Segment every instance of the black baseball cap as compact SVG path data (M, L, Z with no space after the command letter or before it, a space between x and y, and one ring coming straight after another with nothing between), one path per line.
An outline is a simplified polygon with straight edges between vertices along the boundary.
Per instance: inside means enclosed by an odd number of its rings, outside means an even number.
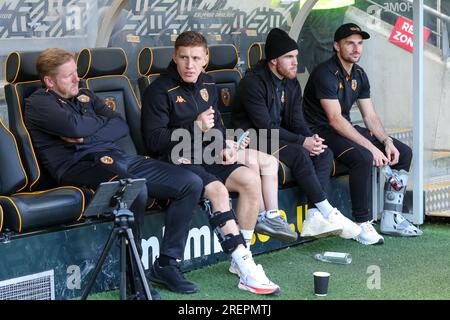
M354 34L358 34L361 35L364 40L369 39L370 35L366 32L361 30L361 28L357 25L353 23L348 23L340 26L336 31L334 37L334 41L339 41L345 38Z

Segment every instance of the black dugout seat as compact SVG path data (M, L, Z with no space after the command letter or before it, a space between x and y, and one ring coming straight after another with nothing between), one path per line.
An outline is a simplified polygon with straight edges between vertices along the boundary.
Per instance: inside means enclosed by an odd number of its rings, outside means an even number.
M85 204L85 190L72 186L56 187L55 183L40 166L33 147L31 138L25 125L23 117L26 98L42 86L35 68L37 58L40 52L12 52L7 58L5 66L6 79L8 83L5 87L5 97L7 102L10 132L1 122L0 129L0 205L3 209L3 228L18 232L23 232L77 221L81 219Z
M6 81L9 83L4 87L6 100L8 108L9 128L16 138L18 145L19 151L28 179L28 183L26 188L30 191L43 189L56 186L55 182L49 176L39 165L32 144L31 138L25 125L23 117L25 104L25 99L29 97L33 92L42 87L42 85L37 74L36 67L37 58L40 52L18 52L17 51L9 54L6 60L5 69Z
M77 60L78 73L81 79L82 86L88 88L98 96L104 100L105 104L121 115L127 123L130 130L130 134L116 142L123 150L129 154L144 154L145 151L142 139L140 125L141 104L133 88L129 79L125 74L128 64L126 53L122 48L102 48L88 49L86 48L80 51ZM149 204L147 209L153 208L158 209L153 205L156 203L155 199L149 199Z
M33 192L20 192L28 186L28 179L20 157L16 141L12 133L0 122L0 204L2 219L0 219L0 231L2 229L18 232L25 232L73 222L80 220L85 207L85 197L83 192L80 188L68 186Z
M263 42L256 42L251 44L248 50L248 54L247 59L248 57L247 64L249 69L253 67L261 60L265 59L265 50L264 52L265 43Z
M130 154L143 154L144 150L140 128L140 112L141 107L140 102L133 89L130 81L125 74L128 64L127 58L123 49L119 48L101 48L89 49L85 48L80 51L77 60L78 73L81 80L82 86L88 88L98 96L104 100L105 104L117 112L121 114L125 121L129 124L130 134L118 141L118 145L125 151Z
M206 73L214 79L218 91L219 103L218 107L223 119L224 124L226 128L232 128L232 120L231 122L232 111L231 107L236 93L237 87L242 77L241 73L236 67L238 60L238 53L236 47L230 44L218 44L208 46L208 56L209 58L208 63L205 68Z
M137 61L138 71L140 75L138 81L138 85L140 93L141 99L143 99L144 93L148 85L165 71L169 64L172 59L172 56L174 51L173 47L145 47L141 49L138 55Z

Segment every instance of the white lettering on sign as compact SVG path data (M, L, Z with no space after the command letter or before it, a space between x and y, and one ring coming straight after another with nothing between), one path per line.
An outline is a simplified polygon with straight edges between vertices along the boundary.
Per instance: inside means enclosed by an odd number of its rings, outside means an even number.
M413 24L407 23L409 22L404 22L401 28L401 30L405 31L412 35L413 35Z
M413 45L414 39L413 41L414 25L413 23L414 22L402 17L399 17L390 36L389 40L393 43L413 53ZM432 31L428 28L424 28L423 40L425 44Z
M405 34L403 34L399 31L395 31L395 33L393 37L393 39L398 41L409 46L413 47L413 38Z

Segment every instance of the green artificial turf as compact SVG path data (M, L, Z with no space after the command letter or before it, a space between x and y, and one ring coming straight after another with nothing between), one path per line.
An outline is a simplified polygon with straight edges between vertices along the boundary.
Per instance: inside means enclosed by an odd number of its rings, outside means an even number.
M416 238L385 237L385 244L376 246L364 246L352 240L344 240L337 237L329 237L273 252L255 256L256 263L262 264L266 273L271 280L280 285L281 293L277 296L259 296L237 289L238 277L228 272L229 262L224 262L186 273L187 278L197 284L199 290L197 294L185 295L173 293L159 286L155 286L164 300L189 299L201 300L218 299L234 300L257 299L292 300L379 299L450 299L450 224L429 223L423 226L424 235ZM349 265L332 264L314 260L313 255L322 251L334 251L351 253L354 261ZM326 271L331 273L328 297L316 297L313 293L313 271ZM119 299L118 290L90 296L90 299Z

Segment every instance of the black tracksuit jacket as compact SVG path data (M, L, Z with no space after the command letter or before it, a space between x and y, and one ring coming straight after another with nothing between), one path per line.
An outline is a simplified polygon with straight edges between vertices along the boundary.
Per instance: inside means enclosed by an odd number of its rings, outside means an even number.
M182 154L182 156L190 160L194 163L194 139L194 128L197 127L195 132L201 132L194 122L200 114L212 106L214 110L214 129L220 130L221 136L220 147L225 148L225 130L218 107L218 96L216 86L213 79L205 73L200 74L196 83L188 83L184 82L178 73L176 65L172 60L165 73L149 85L145 92L142 106L141 125L144 142L148 152L153 156L157 156L160 160L170 161L171 151L180 141L172 141L172 133L177 129L184 129L188 130L191 136L191 154ZM204 141L201 146L202 152L212 142ZM222 150L215 150L219 152Z
M253 68L247 71L244 77L239 84L233 106L233 124L235 128L241 128L245 130L250 128L257 129L279 129L280 146L284 143L294 143L302 145L306 137L313 136L304 118L302 106L302 94L300 85L297 79L286 79L285 94L285 101L284 114L280 123L279 111L275 102L275 89L272 82L271 72L267 65L266 60L262 60ZM270 139L270 132L268 136Z
M79 93L74 97L67 99L61 97L52 90L39 89L26 100L25 117L25 122L32 139L38 158L55 180L59 181L64 172L88 154L99 152L117 150L121 151L120 147L116 144L117 140L129 134L128 126L120 114L109 108L102 100L87 89L80 89ZM80 144L66 142L60 137L79 138L84 138L84 142ZM77 98L82 95L89 97L88 102L82 102Z

